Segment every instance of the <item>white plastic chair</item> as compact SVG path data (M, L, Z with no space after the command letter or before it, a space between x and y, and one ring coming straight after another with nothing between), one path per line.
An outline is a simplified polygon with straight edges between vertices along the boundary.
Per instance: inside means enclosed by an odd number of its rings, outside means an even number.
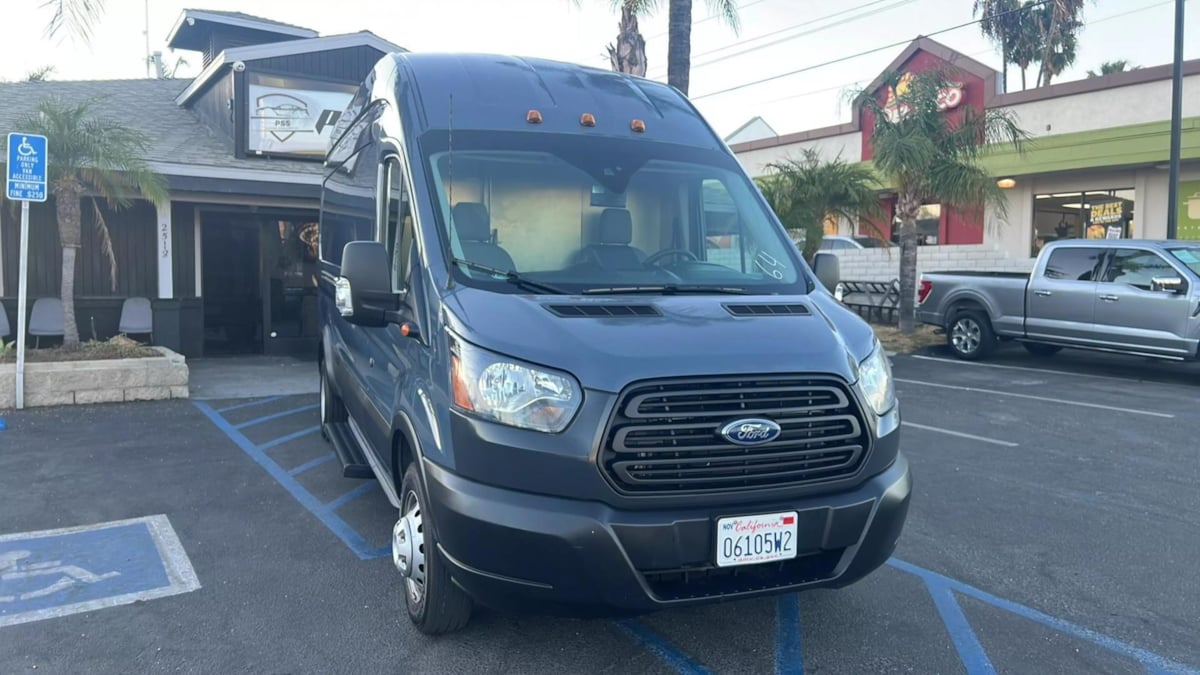
M118 331L123 334L148 334L151 342L153 342L153 320L150 300L144 297L128 298L123 302Z
M64 333L62 304L60 299L56 297L43 297L35 300L33 306L29 323L28 334L35 337L35 348L40 347L40 336L55 336L62 337Z

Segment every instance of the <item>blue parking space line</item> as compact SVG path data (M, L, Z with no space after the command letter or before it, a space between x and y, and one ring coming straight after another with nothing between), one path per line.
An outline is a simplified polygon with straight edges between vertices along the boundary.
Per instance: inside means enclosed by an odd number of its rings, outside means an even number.
M996 671L950 588L936 579L926 576L923 580L963 665L968 675L995 675Z
M775 667L775 675L803 675L804 671L798 596L795 592L777 597L776 606Z
M215 410L219 413L224 413L235 410L264 404L276 401L285 398L282 396L274 396L266 398L257 399L246 402L225 407Z
M328 453L294 468L288 471L289 476L295 476L308 470L314 468L327 462L334 458L334 454L331 452Z
M250 420L233 426L234 429L239 430L269 421L298 413L318 409L320 404L313 404L279 412Z
M315 425L258 445L260 449L266 450L296 439L313 433L320 430L320 425Z
M287 491L306 509L316 517L357 556L364 560L388 556L388 547L372 548L358 532L324 505L292 476L210 406L202 401L193 401L194 405L220 430L254 461L258 464Z
M689 657L667 640L638 620L621 620L613 622L616 627L682 675L707 675L710 671Z
M1014 602L998 597L980 589L893 557L887 564L892 567L912 574L927 582L932 580L941 587L975 599L1057 631L1091 643L1107 650L1138 661L1149 672L1200 675L1200 669L1171 660L1125 642Z
M360 485L325 505L324 508L331 512L335 511L342 506L365 494L378 486L378 482L374 480L370 480L364 482Z

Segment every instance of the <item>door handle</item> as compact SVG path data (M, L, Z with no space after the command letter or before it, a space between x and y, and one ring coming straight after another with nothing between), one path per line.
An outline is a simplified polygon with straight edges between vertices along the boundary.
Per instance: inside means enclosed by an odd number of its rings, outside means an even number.
M1098 296L1101 300L1109 302L1116 302L1120 299L1118 296L1109 294L1102 294Z
M1033 293L1038 296L1047 297L1051 296L1052 292L1048 290L1034 290Z

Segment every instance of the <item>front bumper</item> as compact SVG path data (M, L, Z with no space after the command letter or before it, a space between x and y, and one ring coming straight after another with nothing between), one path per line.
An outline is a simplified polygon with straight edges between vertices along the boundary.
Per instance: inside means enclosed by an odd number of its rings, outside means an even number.
M912 481L907 460L899 453L890 467L850 491L788 501L771 501L747 505L646 511L617 510L600 503L544 496L503 489L469 481L433 463L424 462L427 489L441 558L450 565L455 582L479 603L506 611L531 611L579 616L616 616L640 614L671 607L751 597L814 587L841 587L857 581L883 564L894 550L907 515ZM729 568L714 567L716 519L724 516L785 511L798 511L798 558L785 562Z

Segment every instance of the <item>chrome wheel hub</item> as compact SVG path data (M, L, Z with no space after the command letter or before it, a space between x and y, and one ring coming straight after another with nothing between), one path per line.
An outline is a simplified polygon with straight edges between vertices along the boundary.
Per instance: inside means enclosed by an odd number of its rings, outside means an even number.
M961 318L954 323L951 333L951 339L955 349L961 353L968 354L972 353L978 349L981 343L981 327L975 320L968 318Z
M425 587L425 543L421 510L415 493L411 491L405 495L400 516L393 529L392 548L392 560L397 570L404 576L410 600L416 602L423 598Z

